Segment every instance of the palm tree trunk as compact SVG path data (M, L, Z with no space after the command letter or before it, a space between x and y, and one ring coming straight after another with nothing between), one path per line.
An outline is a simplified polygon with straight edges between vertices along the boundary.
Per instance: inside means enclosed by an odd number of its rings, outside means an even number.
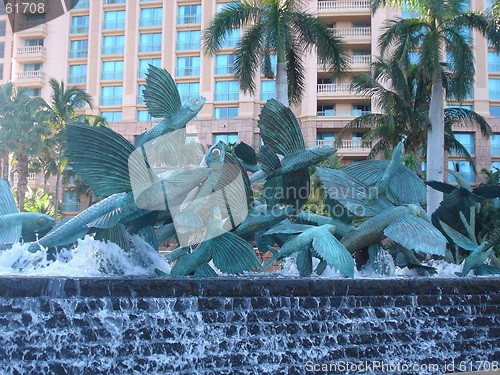
M9 157L8 152L5 156L4 154L0 162L2 163L2 179L4 179L8 184L9 180Z
M17 190L16 194L19 211L22 212L26 210L24 208L25 204L25 198L27 186L28 174L28 159L25 155L19 154L21 155L17 155L17 169L18 177Z
M61 172L60 172L59 168L57 169L56 178L55 190L54 199L54 218L56 221L57 222L59 210L59 192L61 176Z
M287 71L286 73L287 68L286 61L277 63L276 82L276 100L288 107L289 106L288 97L288 92Z
M415 150L417 151L413 151L413 155L415 166L415 171L418 176L418 177L422 178L423 177L422 164L421 159L421 155L420 150Z
M430 104L429 117L431 125L428 130L427 151L427 179L443 182L444 164L444 98L442 81L442 77L440 72L433 74L432 81L431 101ZM443 194L437 190L427 187L427 211L430 216L438 207L443 198Z

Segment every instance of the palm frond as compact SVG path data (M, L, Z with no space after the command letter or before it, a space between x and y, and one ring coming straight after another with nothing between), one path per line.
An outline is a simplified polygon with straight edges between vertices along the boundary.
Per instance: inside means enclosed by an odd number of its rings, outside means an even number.
M263 31L266 25L259 23L250 27L245 33L235 52L236 55L234 64L235 76L240 82L240 87L243 92L248 92L252 94L255 92L255 87L254 78L260 67L261 62L263 38Z
M452 129L455 126L466 126L470 124L476 125L480 130L483 136L487 138L491 137L493 135L493 131L491 127L484 117L474 111L464 108L455 108L451 107L444 110L445 116L445 127Z

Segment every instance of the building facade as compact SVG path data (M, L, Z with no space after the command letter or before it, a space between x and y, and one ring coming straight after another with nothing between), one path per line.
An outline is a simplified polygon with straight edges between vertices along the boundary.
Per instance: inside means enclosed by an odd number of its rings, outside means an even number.
M219 140L227 142L243 141L255 147L260 145L260 137L257 122L260 110L265 101L274 96L275 82L258 76L255 95L242 94L233 75L234 51L242 30L236 29L228 37L224 46L215 57L203 54L201 43L202 34L216 13L228 5L226 0L80 0L74 8L61 17L45 22L42 16L20 15L16 18L15 33L9 36L8 30L2 34L2 22L7 17L0 14L0 44L4 49L0 62L3 66L3 82L13 80L17 86L28 86L34 95L50 98L49 78L61 80L86 90L94 99L93 109L86 108L81 112L105 116L113 127L130 140L152 126L156 120L149 116L142 97L146 71L149 64L167 69L176 80L183 101L201 95L207 98L205 106L187 128L189 137L207 146ZM318 64L314 52L306 58L306 87L303 101L292 109L300 120L307 146L333 141L345 124L357 116L376 110L369 99L349 91L349 78L356 74L369 71L369 64L377 53L377 40L385 21L401 15L399 11L383 9L372 15L369 0L309 0L309 9L327 22L343 40L351 61L351 69L341 80L335 81ZM458 137L474 157L478 170L500 167L500 55L492 50L485 39L473 33L476 68L476 80L471 97L461 103L447 103L473 109L486 118L498 136L487 141L473 126L457 129ZM343 140L338 152L346 164L365 158L370 150L361 144L362 132L355 132ZM476 178L467 163L459 156L449 154L447 162L450 167L458 167L472 183ZM488 5L486 0L470 0L471 9L483 9ZM47 5L46 10L50 14L49 1L37 0Z

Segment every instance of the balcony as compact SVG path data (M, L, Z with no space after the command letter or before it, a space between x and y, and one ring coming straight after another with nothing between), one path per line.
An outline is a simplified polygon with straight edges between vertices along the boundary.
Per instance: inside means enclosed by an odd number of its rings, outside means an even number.
M371 34L372 32L371 27L349 27L345 28L330 28L334 35L338 37L344 38L347 42L352 43L369 43L371 39Z
M371 142L365 146L362 140L342 140L340 146L336 146L334 140L317 140L315 145L320 146L324 145L329 146L333 146L337 147L337 153L342 155L359 156L366 156L370 152L372 147Z
M26 71L22 72L16 72L15 83L16 85L21 86L40 87L45 84L45 73L42 71Z
M318 3L318 11L326 11L335 10L333 11L347 10L351 11L356 10L360 10L365 11L369 13L371 4L370 5L370 0L343 0L323 1L319 0Z
M46 48L43 46L26 46L24 47L18 47L16 51L16 60L19 62L44 62L46 59Z
M191 67L177 67L176 70L176 75L177 77L190 76L199 76L200 72L200 67L198 66L195 66Z
M317 90L318 96L337 96L354 95L354 93L350 91L350 83L331 83L317 84Z
M351 61L351 65L354 67L367 67L371 64L372 58L372 56L370 55L352 55L350 58Z
M47 26L45 22L39 21L33 21L31 22L23 22L17 23L16 27L16 31L19 37L47 37Z
M360 116L371 113L371 111L354 110L350 111L340 111L330 110L326 109L328 110L318 111L317 113L317 117L330 117L351 118L358 117Z

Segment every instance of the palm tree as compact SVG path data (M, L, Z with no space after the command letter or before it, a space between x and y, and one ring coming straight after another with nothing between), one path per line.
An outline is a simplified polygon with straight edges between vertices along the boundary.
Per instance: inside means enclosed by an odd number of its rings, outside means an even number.
M72 121L81 121L79 116L75 115L75 110L82 108L86 105L92 106L92 97L79 87L65 87L64 81L59 82L52 78L49 82L52 90L50 106L53 114L52 124L53 140L52 144L48 144L47 155L51 158L50 169L51 173L56 175L55 198L55 214L54 218L56 219L59 212L59 191L62 173L66 167L68 161L65 155L65 146L63 131L66 124Z
M289 102L296 103L302 98L304 86L304 76L303 55L316 47L319 61L336 75L342 73L347 65L346 55L342 46L341 39L337 38L324 22L313 15L305 12L301 0L244 0L237 3L229 4L226 9L217 14L205 31L203 37L204 51L212 55L218 52L227 36L232 30L243 26L247 28L239 43L235 53L236 57L234 70L242 91L253 94L255 90L254 78L262 66L265 77L271 79L276 78L276 99L286 106ZM277 69L274 75L270 58L272 54L277 54Z
M8 153L12 154L13 158L17 165L17 173L18 179L17 183L16 196L18 205L20 211L24 211L24 206L30 162L44 146L44 142L49 133L49 128L47 123L50 113L48 110L48 106L42 98L31 98L26 93L26 89L22 88L16 89L11 82L0 87L0 106L3 110L0 114L0 124L1 128L0 137L0 142Z
M373 157L385 150L394 149L399 142L404 139L405 152L412 154L417 175L421 175L421 151L427 143L427 130L430 124L428 115L430 98L430 79L419 67L413 64L406 64L398 60L385 60L377 59L372 65L372 74L361 74L352 79L352 89L360 94L371 97L374 103L381 109L383 113L374 113L362 115L348 123L340 133L337 142L340 142L343 134L354 129L370 129L363 137L365 141L376 141L368 157ZM444 108L445 123L444 146L449 153L458 154L463 154L473 167L475 163L466 148L455 139L452 126L464 126L470 123L477 125L485 137L491 137L492 129L483 117L471 110L460 108ZM452 79L445 75L443 79L445 85Z
M398 0L373 0L372 5L373 12L382 7L401 8L403 5L413 12L420 15L413 18L388 20L385 30L380 36L379 45L382 54L390 51L392 58L404 61L409 61L409 52L420 51L418 65L421 70L429 75L432 84L429 111L430 125L428 131L427 154L427 178L443 182L444 156L444 104L443 73L448 66L454 79L453 92L455 98L461 100L466 97L474 80L474 61L470 37L466 34L467 28L476 30L488 37L496 45L500 45L500 32L495 27L486 13L481 13L465 11L461 0L409 0L402 2ZM428 187L427 199L428 205L428 212L432 213L438 206L442 198L442 194ZM449 64L443 63L445 54Z

